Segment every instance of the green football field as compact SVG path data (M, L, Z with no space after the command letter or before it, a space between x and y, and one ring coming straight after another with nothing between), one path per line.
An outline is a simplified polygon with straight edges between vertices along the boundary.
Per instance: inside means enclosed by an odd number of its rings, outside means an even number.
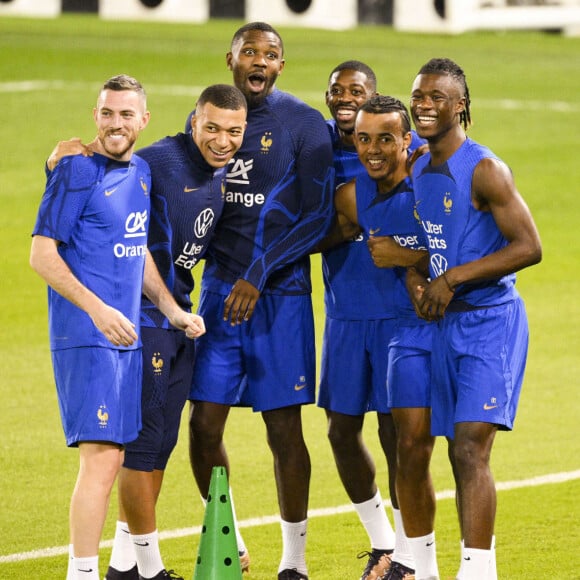
M518 274L518 287L526 302L532 331L529 361L515 432L498 434L491 462L498 487L497 542L498 571L500 579L580 578L580 402L580 302L575 284L580 258L578 198L580 194L580 39L539 32L470 33L456 37L402 34L383 27L363 27L347 32L279 28L285 42L287 64L277 86L297 95L326 114L323 96L329 71L342 60L363 59L377 71L380 92L407 100L417 69L433 56L448 56L463 65L471 91L474 125L468 133L507 160L538 224L544 247L543 263ZM68 533L68 504L77 471L77 451L66 449L59 419L48 347L45 285L28 265L30 234L44 185L44 161L57 141L74 136L89 140L94 136L92 109L101 82L123 71L141 79L148 92L152 120L138 143L143 146L181 129L203 86L232 80L224 59L232 35L242 22L215 21L203 26L100 22L95 16L68 16L55 20L0 19L0 310L1 314L0 429L0 578L65 578ZM326 437L324 412L314 406L304 409L305 432L313 463L307 560L311 580L357 579L365 563L355 555L370 546L341 486ZM281 547L272 462L260 416L242 408L231 412L226 434L236 507L252 560L250 580L272 580L276 575ZM193 575L204 510L189 469L185 423L180 441L170 462L158 508L164 563L190 579ZM431 469L439 499L436 526L441 579L454 578L459 559L459 536L444 440L438 441ZM378 446L375 417L369 416L364 435L374 456L383 497L388 498L386 466ZM324 319L319 259L312 260L318 339ZM115 494L103 538L101 572L106 571L115 521Z

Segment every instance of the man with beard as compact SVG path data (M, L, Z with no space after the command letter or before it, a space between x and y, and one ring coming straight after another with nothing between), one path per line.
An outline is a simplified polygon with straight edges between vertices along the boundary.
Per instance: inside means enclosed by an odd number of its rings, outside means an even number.
M146 245L150 213L151 174L147 163L133 154L136 139L149 121L145 93L140 83L127 75L119 75L108 80L100 90L94 117L98 132L93 144L93 157L72 156L65 159L49 176L33 233L30 264L49 284L50 340L56 385L67 446L79 448L80 467L70 506L70 554L67 579L99 580L98 551L112 486L122 464L125 446L137 438L141 425L141 403L142 349L140 338L140 307L142 291L159 309L180 336L196 337L203 332L203 323L197 315L184 312L172 297L159 274Z
M224 210L206 258L199 309L208 329L207 339L199 342L191 393L190 440L191 466L202 496L207 497L213 466L230 466L222 438L230 407L243 402L262 414L273 458L282 528L283 552L278 571L279 580L307 579L305 551L309 486L311 468L309 454L303 437L301 405L315 402L315 354L309 252L328 230L332 213L333 167L331 142L322 115L296 98L277 89L275 84L285 65L283 42L276 30L266 23L252 22L235 32L226 60L236 86L244 93L248 103L248 122L244 143L229 167Z
M196 115L191 118L188 132L164 138L138 152L149 164L151 171L151 222L147 244L163 278L181 308L188 313L192 307L190 295L194 286L191 270L204 255L222 210L227 164L242 144L246 121L247 104L244 96L235 86L220 84L205 88L197 101ZM167 463L177 441L181 415L190 389L195 353L195 343L183 339L163 314L144 296L141 303L141 319L143 350L142 412L143 426L138 438L126 446L124 463L119 476L119 512L112 554L106 580L125 580L181 578L171 571L166 571L161 558L156 521L156 504L161 488ZM91 153L92 143L86 147L74 140L60 143L49 159L48 165L51 170L63 154Z

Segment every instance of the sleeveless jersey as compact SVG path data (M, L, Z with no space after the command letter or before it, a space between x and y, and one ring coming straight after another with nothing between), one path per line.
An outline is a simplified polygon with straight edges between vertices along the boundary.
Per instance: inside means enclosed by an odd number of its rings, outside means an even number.
M190 134L180 133L174 136L164 138L137 153L150 164L152 178L151 195L151 217L148 238L148 246L162 277L179 305L185 310L190 311L192 306L190 296L194 286L191 270L204 256L223 208L226 168L215 169L206 162ZM171 328L167 318L143 295L141 320L142 325L150 327Z
M95 153L92 157L72 156L63 158L48 176L46 189L41 202L33 235L41 235L60 241L58 252L79 281L109 305L119 310L134 323L138 334L140 302L147 243L147 232L150 207L150 172L146 162L134 154L130 162L118 162ZM88 314L48 287L50 344L52 350L89 346L124 349L135 349L141 346L139 341L127 347L114 347L97 328Z
M408 305L412 312L412 317L416 318L405 288L402 294L399 282L395 287L395 296L391 295L389 288L392 290L396 279L400 279L402 272L399 268L394 272L390 269L379 269L373 263L366 243L368 236L368 231L355 239L341 244L322 253L323 278L325 287L325 304L326 314L332 318L353 320L387 318L409 314ZM355 147L345 146L342 142L334 119L326 121L332 139L337 186L356 178L357 208L361 219L360 209L372 201L377 194L376 185L369 177L357 154ZM398 217L402 230L393 234L400 234L403 241L408 235L417 236L417 228L414 222L412 201L407 215ZM406 205L412 197L412 190L408 181L403 187L406 192L397 202ZM424 143L413 130L410 152ZM417 244L413 243L412 247L421 247L422 243L416 238ZM395 312L395 304L405 305L400 309ZM390 211L387 205L383 211ZM390 235L382 232L377 235ZM359 176L365 179L359 181Z
M475 210L471 197L473 172L478 163L485 158L498 159L489 149L467 138L459 149L443 164L435 167L430 164L430 154L422 156L416 163L413 169L416 209L427 239L430 253L430 274L433 278L439 276L449 268L475 260L500 250L508 243L497 226L491 213ZM515 289L515 275L511 274L498 279L477 283L458 285L451 304L465 304L467 308L497 305L512 300L518 295Z
M405 286L405 268L379 268L374 265L366 244L370 235L392 237L399 245L412 249L424 249L425 245L413 214L414 198L412 184L410 178L406 178L390 191L384 194L377 192L377 183L366 174L356 178L356 194L358 221L363 230L364 245L368 262L365 269L360 268L357 276L353 271L355 286L353 290L359 298L360 308L367 315L363 318L396 318L404 317L413 320L417 319Z

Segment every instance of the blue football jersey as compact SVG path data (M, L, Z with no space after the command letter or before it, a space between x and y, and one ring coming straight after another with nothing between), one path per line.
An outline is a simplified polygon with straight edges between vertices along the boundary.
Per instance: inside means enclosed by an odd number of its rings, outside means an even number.
M363 237L366 243L370 235L392 237L400 246L414 250L426 250L426 244L422 231L414 215L414 196L411 178L405 179L387 193L378 193L376 182L366 174L356 178L356 190L358 221L363 230ZM375 312L387 306L396 318L406 318L407 322L424 323L416 315L405 285L406 269L401 267L393 268L377 268L371 260L372 265L382 278L378 278L377 272L364 273L375 283L367 288L366 276L359 276L358 283L362 284L361 301L369 307L369 312ZM373 299L378 302L373 305ZM367 248L367 255L371 256Z
M401 270L379 269L374 265L367 246L369 233L368 227L366 232L353 239L328 250L322 253L323 276L325 287L325 307L327 315L333 318L357 320L387 318L408 312L407 304L409 300L406 291L402 296L395 282L401 275ZM356 178L357 204L360 219L370 219L368 214L365 218L366 207L377 197L376 185L369 177L359 158L355 146L347 146L342 143L335 120L326 121L332 139L337 186ZM391 233L397 233L404 237L413 229L416 233L417 228L413 224L412 189L410 198L406 189L411 185L406 181L401 186L406 193L396 199L405 199L404 206L411 200L410 206L403 208L409 215L399 216L401 231L396 232L391 228ZM387 219L390 203L379 208L374 207L372 212L378 216L381 212L385 212L379 221ZM410 152L424 143L413 130ZM404 304L401 313L397 312L397 304ZM379 226L375 223L370 226L372 232ZM378 235L391 235L382 230Z
M134 155L130 162L118 162L98 154L91 157L76 156L64 157L48 176L47 185L39 209L33 235L41 235L60 241L58 251L76 277L107 304L119 310L139 328L140 301L147 244L147 232L150 208L150 169L145 161ZM88 315L49 287L49 326L51 350L84 346L101 346L109 348L114 347L96 327ZM132 349L139 347L140 343L136 342L128 347L116 347Z
M204 288L223 294L229 293L232 284L239 278L247 280L263 293L288 294L303 294L311 292L309 252L327 232L331 222L334 175L331 144L322 114L291 95L276 89L259 106L248 111L247 128L242 146L228 167L224 209L206 258L203 280Z
M223 209L224 200L226 168L215 169L206 162L190 134L180 133L174 136L168 137L138 151L138 155L149 163L152 177L151 194L151 216L148 240L148 245L160 273L178 304L187 311L191 310L191 293L194 287L194 282L191 269L204 257ZM143 295L141 322L145 326L170 327L166 317Z
M412 169L417 211L428 242L430 257L430 274L433 278L439 276L449 268L475 260L495 252L506 246L508 242L498 228L491 212L478 211L472 204L471 187L475 167L484 158L498 158L488 149L467 138L459 149L442 165L432 167L430 154L422 156ZM517 295L515 288L515 274L510 274L499 279L458 286L451 302L461 301L473 306L491 306L511 300Z

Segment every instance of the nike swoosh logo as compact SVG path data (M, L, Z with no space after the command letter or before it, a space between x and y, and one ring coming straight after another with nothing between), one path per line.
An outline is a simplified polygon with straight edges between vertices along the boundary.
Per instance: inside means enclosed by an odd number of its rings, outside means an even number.
M433 542L428 542L427 544L426 542L426 547L429 547L433 545L435 543Z
M199 190L199 187L195 188L189 188L186 186L183 191L186 193L193 192Z
M89 573L93 572L93 571L92 567L91 569L86 569L88 570L82 569L78 569L77 568L78 572Z
M107 196L107 197L113 194L118 188L119 187L116 187L110 190L105 190L105 196Z
M149 542L134 542L134 544L141 547L145 547L149 546Z
M470 561L471 559L471 557L467 556L469 557L464 557L465 562L466 561Z
M498 407L498 405L488 405L487 403L483 405L483 409L486 411L494 409Z
M381 228L379 227L380 228L373 229L369 229L369 233L370 235L374 235L379 232Z
M294 389L296 391L300 391L306 387L308 385L304 384L295 384Z

